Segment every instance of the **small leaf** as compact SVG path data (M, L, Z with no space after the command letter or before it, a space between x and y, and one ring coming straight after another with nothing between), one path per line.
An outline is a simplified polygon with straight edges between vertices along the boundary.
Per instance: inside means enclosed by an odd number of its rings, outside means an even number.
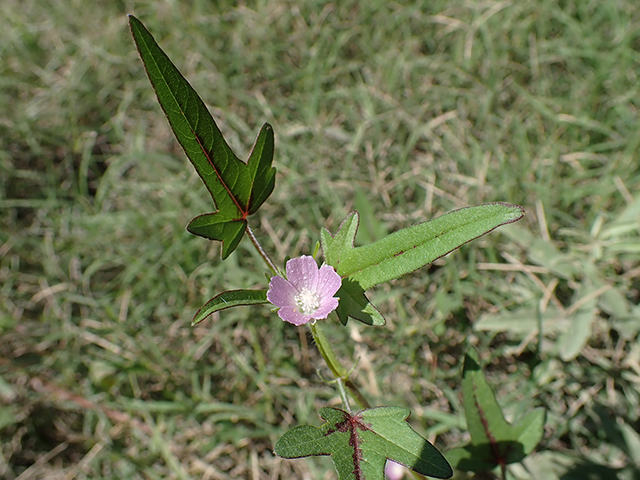
M566 318L566 314L558 309L554 305L550 304L544 312L539 314L537 308L522 307L512 310L506 310L500 313L483 315L474 323L473 328L478 331L501 332L508 332L518 336L524 338L538 331L539 323L538 316L541 315L543 333L547 334L560 332L569 327L569 322Z
M261 304L268 303L266 296L266 290L234 290L222 293L212 298L197 312L192 321L192 326L197 324L213 313L225 309L237 306Z
M553 274L565 279L571 279L580 272L580 266L575 257L570 254L564 253L558 249L553 241L545 240L534 235L530 231L523 227L515 226L505 231L505 235L521 245L531 262L546 268L550 270Z
M500 226L517 221L525 215L522 207L503 203L490 204L463 208L446 214L429 221L393 233L373 243L354 248L354 242L359 222L358 212L352 212L342 223L334 237L324 228L321 233L321 242L326 263L333 266L343 279L352 283L349 291L341 290L337 295L347 294L353 301L337 310L340 319L344 325L350 316L369 324L382 324L371 312L375 311L366 298L364 292L375 285L395 279L426 265L458 248L464 244L487 233Z
M383 480L386 460L390 459L422 474L437 478L451 478L453 471L441 453L426 440L414 431L406 421L410 413L409 409L398 407L379 407L361 411L353 415L339 409L324 407L320 409L320 416L327 422L319 428L311 426L299 426L287 432L280 438L275 447L275 453L284 458L299 458L314 455L331 455L340 480Z
M522 450L525 455L529 455L542 439L544 432L544 425L546 417L546 413L544 409L540 408L536 408L527 414L524 418L520 419L518 423L513 426L513 431L517 439L518 443L522 446Z
M585 283L577 290L576 295L577 299L573 304L581 303L581 305L569 318L569 323L568 327L562 335L558 338L557 345L557 349L560 357L563 361L567 362L578 356L585 346L592 335L592 327L593 323L597 317L597 298L591 295L598 289L585 279ZM584 264L585 270L588 270L593 265ZM587 302L582 303L586 298Z
M350 316L368 325L380 326L386 323L385 319L373 304L371 304L359 284L348 279L344 279L342 284L336 295L340 300L336 312L343 325L346 325L347 321Z
M272 127L265 123L258 135L247 163L240 160L229 147L204 103L195 91L157 44L151 34L137 18L129 16L131 31L151 83L155 89L158 100L176 137L207 188L217 209L215 213L204 214L193 219L188 227L190 233L222 242L222 258L226 259L238 245L245 231L248 216L255 213L272 192L275 184L275 169L271 167L274 151L274 137Z
M545 411L541 409L535 409L518 422L512 425L507 422L492 390L485 378L478 361L477 353L470 348L465 357L462 385L463 393L463 402L468 429L471 436L471 444L447 452L447 459L458 469L478 472L492 469L499 465L504 468L507 464L518 462L530 454L542 438L544 433Z

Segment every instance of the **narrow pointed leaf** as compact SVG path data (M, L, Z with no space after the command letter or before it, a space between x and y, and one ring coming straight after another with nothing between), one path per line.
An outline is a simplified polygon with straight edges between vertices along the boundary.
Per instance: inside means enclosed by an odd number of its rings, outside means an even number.
M177 139L210 193L218 211L196 217L189 225L188 230L194 234L222 242L222 257L226 259L237 246L245 231L248 216L256 212L273 190L275 183L275 169L271 167L274 151L274 139L272 127L266 123L260 131L247 163L237 157L226 142L203 101L158 45L153 37L140 21L129 15L131 31L151 83L155 90L160 104Z
M342 289L338 294L341 299L343 294L350 297L352 301L338 309L339 317L344 324L349 316L360 320L364 316L367 320L363 323L380 324L371 314L372 307L363 293L371 287L400 277L424 266L500 226L517 221L524 216L524 210L519 206L502 203L495 203L464 208L445 214L430 221L409 227L391 234L375 242L359 247L353 247L359 223L359 214L353 211L342 223L334 237L324 228L321 233L322 248L326 263L333 266L341 277L352 284L349 291Z
M361 411L353 415L339 409L324 407L320 409L320 416L327 422L319 428L311 426L299 426L287 432L280 438L275 447L275 453L285 458L299 458L314 455L331 455L340 480L384 480L384 469L386 460L390 459L424 475L437 478L450 478L454 473L445 459L437 449L412 429L406 421L410 413L409 409L398 407L379 407Z
M268 303L266 295L267 290L234 290L222 293L212 298L197 312L192 321L192 326L200 322L213 313L218 311L237 306L251 305Z
M447 452L447 458L456 468L469 471L482 471L489 470L497 466L518 462L531 453L542 438L544 432L545 410L536 408L518 422L512 425L506 421L493 391L487 382L481 369L476 351L470 348L465 357L462 385L463 393L463 402L467 424L471 437L471 444Z
M322 246L327 263L335 267L339 274L359 283L365 291L374 286L400 277L430 263L469 242L489 232L502 225L517 221L524 216L524 210L518 206L500 203L466 207L443 215L432 220L397 231L378 241L356 248L354 242L359 220L358 212L352 212L343 223L334 238L326 229L322 231Z
M497 402L493 392L486 380L479 364L477 354L474 349L470 349L465 356L462 381L463 395L463 403L467 420L467 427L474 444L488 444L494 439L497 433L507 431L509 427Z

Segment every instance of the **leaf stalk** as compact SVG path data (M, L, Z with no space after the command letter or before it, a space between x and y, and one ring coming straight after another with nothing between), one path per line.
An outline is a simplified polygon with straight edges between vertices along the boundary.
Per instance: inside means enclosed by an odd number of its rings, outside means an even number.
M254 246L269 268L275 275L279 274L277 268L274 263L265 251L257 239L252 230L250 226L247 223L246 232Z

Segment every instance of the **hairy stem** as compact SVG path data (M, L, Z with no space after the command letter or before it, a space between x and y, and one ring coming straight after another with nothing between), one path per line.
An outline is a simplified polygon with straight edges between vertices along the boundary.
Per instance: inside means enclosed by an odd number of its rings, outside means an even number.
M264 250L258 241L252 230L247 223L246 231L254 246L267 265L273 273L277 275L278 273L277 267L275 265L268 255Z
M345 389L343 380L341 378L337 378L336 380L342 401L344 409L351 415L352 413L350 403Z
M349 378L349 374L346 370L340 363L335 354L328 341L317 324L314 324L310 326L312 335L318 349L335 378L341 380L348 389L355 401L359 404L361 408L370 408L370 405L355 383Z

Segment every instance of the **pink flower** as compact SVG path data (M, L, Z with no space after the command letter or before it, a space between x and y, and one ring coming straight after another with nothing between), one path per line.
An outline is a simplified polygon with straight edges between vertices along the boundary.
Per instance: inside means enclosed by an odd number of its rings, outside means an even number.
M403 466L391 460L387 460L385 468L385 473L387 480L400 480L404 478L404 474L406 470Z
M282 320L298 325L304 324L308 322L326 318L330 312L337 308L340 299L333 296L341 286L341 279L332 266L324 265L319 269L313 257L309 256L303 256L298 258L290 259L286 265L286 279L280 276L275 276L271 278L267 295L267 300L279 308L278 314Z

